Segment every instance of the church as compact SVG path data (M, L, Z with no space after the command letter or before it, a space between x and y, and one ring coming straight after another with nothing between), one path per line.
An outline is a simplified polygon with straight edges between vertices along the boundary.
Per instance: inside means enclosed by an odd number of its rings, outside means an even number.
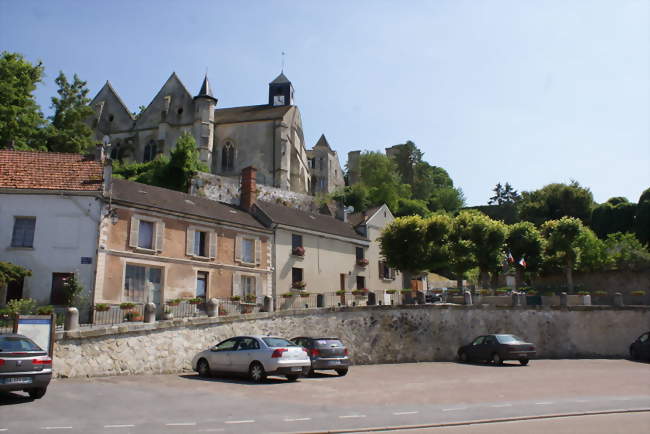
M257 183L302 194L326 194L344 186L343 172L337 155L323 134L311 150L306 148L300 111L294 103L294 88L283 72L269 83L267 104L217 109L218 98L214 96L207 74L197 94L192 96L175 72L171 75L150 103L136 116L126 106L110 83L106 83L90 103L95 113L88 121L98 141L109 140L112 145L111 158L120 160L142 162L152 161L158 154L169 154L181 134L188 132L195 138L201 161L207 164L213 174L238 178L243 168L250 166L257 168Z

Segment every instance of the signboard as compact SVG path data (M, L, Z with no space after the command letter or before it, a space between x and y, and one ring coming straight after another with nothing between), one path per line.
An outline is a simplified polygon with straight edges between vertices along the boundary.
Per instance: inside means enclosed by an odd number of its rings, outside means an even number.
M29 338L35 342L38 346L47 351L50 356L52 356L52 352L54 339L55 327L54 315L20 315L17 322L16 332Z
M92 257L81 257L81 264L92 264Z

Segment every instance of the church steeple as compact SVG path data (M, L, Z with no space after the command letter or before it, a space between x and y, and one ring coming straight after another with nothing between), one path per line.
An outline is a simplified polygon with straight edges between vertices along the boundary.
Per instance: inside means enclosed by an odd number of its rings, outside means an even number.
M269 105L276 106L284 106L293 105L293 98L294 90L292 84L282 72L269 84Z
M216 104L218 100L213 95L211 86L208 79L207 74L206 74L202 83L202 85L198 94L194 98L194 99L201 98L207 98L213 100L215 104Z

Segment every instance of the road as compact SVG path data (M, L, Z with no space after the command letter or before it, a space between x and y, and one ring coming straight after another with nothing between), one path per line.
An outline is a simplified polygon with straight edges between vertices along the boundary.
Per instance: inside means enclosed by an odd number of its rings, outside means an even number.
M649 433L650 397L650 364L623 360L536 360L524 367L514 363L497 366L478 364L436 363L354 366L345 378L326 373L292 383L273 377L263 384L253 384L243 379L227 378L200 379L194 374L116 377L54 380L44 398L32 402L21 393L0 395L0 433L30 433L51 431L77 433L172 433L217 432L255 433L266 432L321 432L331 430L353 430L374 427L420 427L419 432L468 432L472 433L507 432L514 426L530 426L521 432L546 432L545 425L566 426L580 424L576 417L583 417L585 421L625 419L632 427L632 432ZM490 424L438 427L442 424L553 415L577 414L611 411L618 413ZM644 409L649 411L633 413L621 412ZM594 426L604 427L606 422L595 422ZM628 426L624 423L614 422L616 426Z

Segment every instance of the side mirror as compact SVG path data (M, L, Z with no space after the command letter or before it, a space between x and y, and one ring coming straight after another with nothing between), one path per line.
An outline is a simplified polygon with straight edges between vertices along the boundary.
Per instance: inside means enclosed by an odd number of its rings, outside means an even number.
M215 352L219 351L220 350L216 347L212 347L211 349L210 347L210 351Z

